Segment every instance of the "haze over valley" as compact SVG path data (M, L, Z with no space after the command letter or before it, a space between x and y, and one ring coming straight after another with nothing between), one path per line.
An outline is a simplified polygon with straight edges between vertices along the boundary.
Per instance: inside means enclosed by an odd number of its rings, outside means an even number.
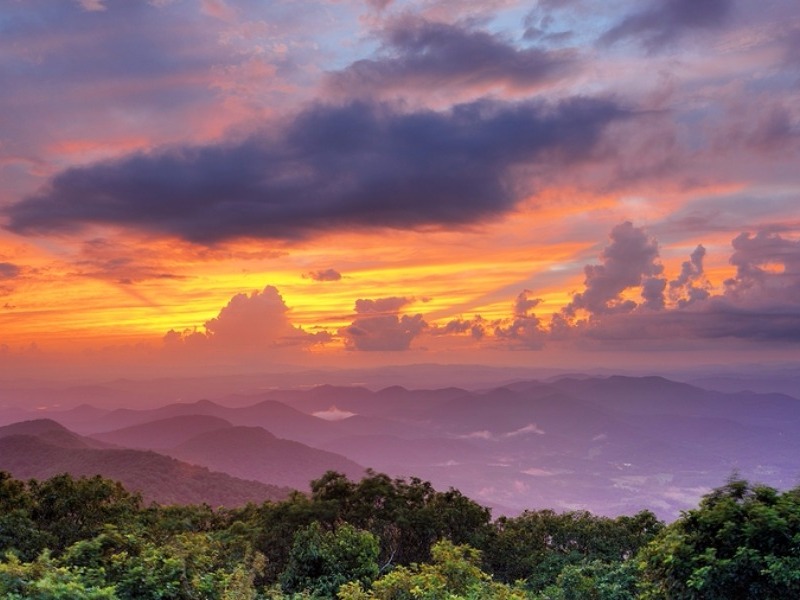
M655 376L586 375L568 374L539 379L518 379L498 385L468 389L453 386L414 389L400 386L323 385L306 388L237 391L191 401L167 402L179 381L109 382L101 386L19 388L21 397L45 396L56 405L61 393L71 407L33 409L5 405L0 412L0 468L19 478L45 478L64 471L79 475L103 474L143 493L147 500L235 505L245 502L285 497L289 489L307 491L310 482L333 470L357 482L369 469L396 477L425 479L441 490L453 487L493 509L494 514L517 514L526 509L586 510L612 516L650 509L668 521L698 502L699 497L734 474L782 489L795 486L800 476L796 459L800 452L800 400L784 393L716 390ZM130 408L137 405L132 387L148 388L148 408ZM799 379L786 375L774 385L795 387ZM187 379L186 391L198 384ZM435 372L433 366L416 368Z

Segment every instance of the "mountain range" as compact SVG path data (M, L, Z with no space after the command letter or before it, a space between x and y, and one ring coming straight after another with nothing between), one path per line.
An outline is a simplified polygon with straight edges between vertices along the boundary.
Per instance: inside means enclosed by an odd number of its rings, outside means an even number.
M104 475L122 479L110 457L143 467L130 470L156 480L161 473L204 468L205 477L229 476L231 486L271 484L284 490L271 492L277 498L288 487L308 491L308 482L333 469L357 480L367 467L396 476L424 478L441 490L452 486L501 513L513 514L527 508L584 509L612 515L648 508L669 519L696 503L701 494L735 474L784 489L796 485L800 471L800 400L788 395L740 390L722 392L659 377L597 376L570 375L541 380L517 380L482 389L456 388L412 389L396 386L374 390L361 386L317 386L313 388L254 390L149 408L104 408L99 404L26 413L17 407L0 411L0 420L43 415L62 426L38 433L0 428L0 468L22 477L41 476L56 467L88 474L93 467ZM46 468L32 464L38 456L49 462ZM148 492L152 499L166 496ZM249 496L237 492L240 502Z

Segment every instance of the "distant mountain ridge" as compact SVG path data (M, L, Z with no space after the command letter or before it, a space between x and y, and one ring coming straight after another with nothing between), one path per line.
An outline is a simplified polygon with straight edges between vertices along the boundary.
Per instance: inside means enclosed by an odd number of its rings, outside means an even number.
M6 470L18 479L45 479L64 472L77 476L92 476L97 474L122 482L129 490L140 492L145 501L166 504L206 503L215 506L236 506L251 502L261 503L267 500L279 500L287 497L291 490L253 481L247 481L190 464L149 451L102 447L107 444L77 435L52 420L37 420L0 427L0 470Z
M295 441L280 439L261 427L234 426L200 434L166 452L172 456L194 464L198 464L239 477L307 490L310 481L319 478L327 471L337 471L355 480L360 480L365 471L364 467L341 455L333 452L317 449Z
M94 434L92 438L124 447L155 450L161 453L187 462L230 474L237 477L307 491L310 481L331 470L343 473L355 479L360 479L366 469L344 456L312 447L296 441L281 439L262 427L254 426L232 425L229 421L206 415L182 415L139 424L100 434Z
M200 434L210 431L233 427L231 423L221 418L208 415L195 414L176 416L129 426L109 432L99 433L90 436L94 439L104 441L120 446L137 449L148 449L155 450L172 448Z
M657 376L649 377L561 375L543 381L519 379L476 391L454 386L423 390L390 385L373 392L365 387L324 385L307 389L277 390L231 395L143 410L119 409L111 411L90 407L49 413L67 426L100 442L157 449L179 458L248 478L298 485L303 478L316 478L308 464L344 471L357 478L362 465L398 476L417 476L431 481L439 490L454 486L475 499L510 513L527 508L586 509L610 516L652 507L666 519L695 504L701 495L737 471L742 477L784 489L797 483L800 468L800 399L777 393L719 392ZM336 415L353 415L333 421L315 417L314 413L331 413L334 406Z

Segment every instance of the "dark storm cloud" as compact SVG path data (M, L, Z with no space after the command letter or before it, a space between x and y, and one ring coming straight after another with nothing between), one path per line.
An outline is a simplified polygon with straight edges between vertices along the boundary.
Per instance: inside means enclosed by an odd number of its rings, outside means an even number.
M239 237L294 239L333 229L379 227L460 226L509 211L523 192L509 183L509 167L544 159L554 168L567 166L590 156L606 125L629 114L611 101L574 97L551 106L536 101L516 104L486 100L456 106L447 112L420 111L402 114L384 105L357 102L343 106L320 105L301 113L279 133L256 135L236 143L174 148L66 170L55 177L40 191L5 210L10 231L29 234L76 230L86 224L112 224L207 243Z
M376 91L417 89L423 91L439 90L453 86L461 88L501 85L505 87L527 89L542 83L574 66L575 58L572 53L547 51L535 48L520 49L498 37L484 31L470 29L457 25L434 22L408 16L392 21L382 35L386 57L360 60L343 70L329 75L328 83L332 89L349 95L365 93L371 95Z
M733 0L652 0L644 4L644 9L627 17L604 34L600 39L601 44L612 44L627 38L636 39L653 52L673 42L688 30L711 29L721 26L730 12L733 4Z

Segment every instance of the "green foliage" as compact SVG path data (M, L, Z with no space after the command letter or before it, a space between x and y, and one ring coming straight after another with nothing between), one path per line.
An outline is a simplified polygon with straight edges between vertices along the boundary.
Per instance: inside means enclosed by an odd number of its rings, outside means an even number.
M575 564L567 564L558 575L556 581L534 597L543 600L633 600L638 597L637 590L638 575L635 562L631 560L619 562L607 562L596 560Z
M524 591L501 583L494 582L491 577L480 569L480 551L465 545L456 545L443 539L431 548L433 564L412 565L409 567L399 566L374 582L370 589L366 590L358 583L352 582L342 586L337 597L341 600L522 600L526 598Z
M489 522L489 512L454 490L442 493L418 479L405 480L372 473L358 483L332 472L313 483L310 497L298 493L281 502L247 506L233 510L215 510L207 506L142 506L140 498L125 491L120 485L97 477L76 479L64 474L43 482L19 482L0 471L0 597L9 599L174 600L307 600L338 597L342 600L611 600L800 598L800 488L784 493L735 479L704 498L699 507L666 528L649 512L614 519L578 512L537 511Z
M121 484L104 479L100 476L76 479L66 473L54 477L44 482L30 481L29 487L32 504L30 511L31 519L50 537L51 549L55 552L61 552L68 546L76 541L94 536L107 524L116 524L125 522L131 519L141 507L141 498L126 491Z
M591 563L595 572L601 564L615 565L632 557L664 527L651 512L643 511L632 517L625 516L614 519L596 516L584 511L559 513L549 510L525 512L517 518L499 518L487 543L485 565L499 580L509 582L525 579L530 590L539 592L559 585L559 578L565 570L574 574L575 569ZM595 580L586 569L582 576Z
M7 600L29 599L36 600L118 600L112 585L96 586L83 582L80 571L57 565L46 551L35 562L23 563L14 555L8 555L5 561L0 562L0 595Z
M642 551L640 558L642 597L649 599L669 598L715 600L743 598L800 598L800 488L781 494L767 486L752 486L743 480L732 480L703 499L698 509L689 511L680 519L668 527L660 537Z
M475 546L489 529L490 511L456 491L438 492L428 483L416 478L408 480L391 478L384 474L370 473L358 483L349 482L345 476L334 472L330 472L312 483L312 502L321 518L329 523L345 521L373 533L381 542L380 562L385 567L396 564L406 565L431 560L430 550L433 543L440 539L448 539L458 543L471 543Z
M378 541L371 533L357 529L346 523L333 530L324 530L320 524L316 522L296 534L286 570L282 573L280 579L283 589L289 592L309 591L314 597L333 598L341 585L350 582L368 585L378 576L378 566L377 561L379 549Z

